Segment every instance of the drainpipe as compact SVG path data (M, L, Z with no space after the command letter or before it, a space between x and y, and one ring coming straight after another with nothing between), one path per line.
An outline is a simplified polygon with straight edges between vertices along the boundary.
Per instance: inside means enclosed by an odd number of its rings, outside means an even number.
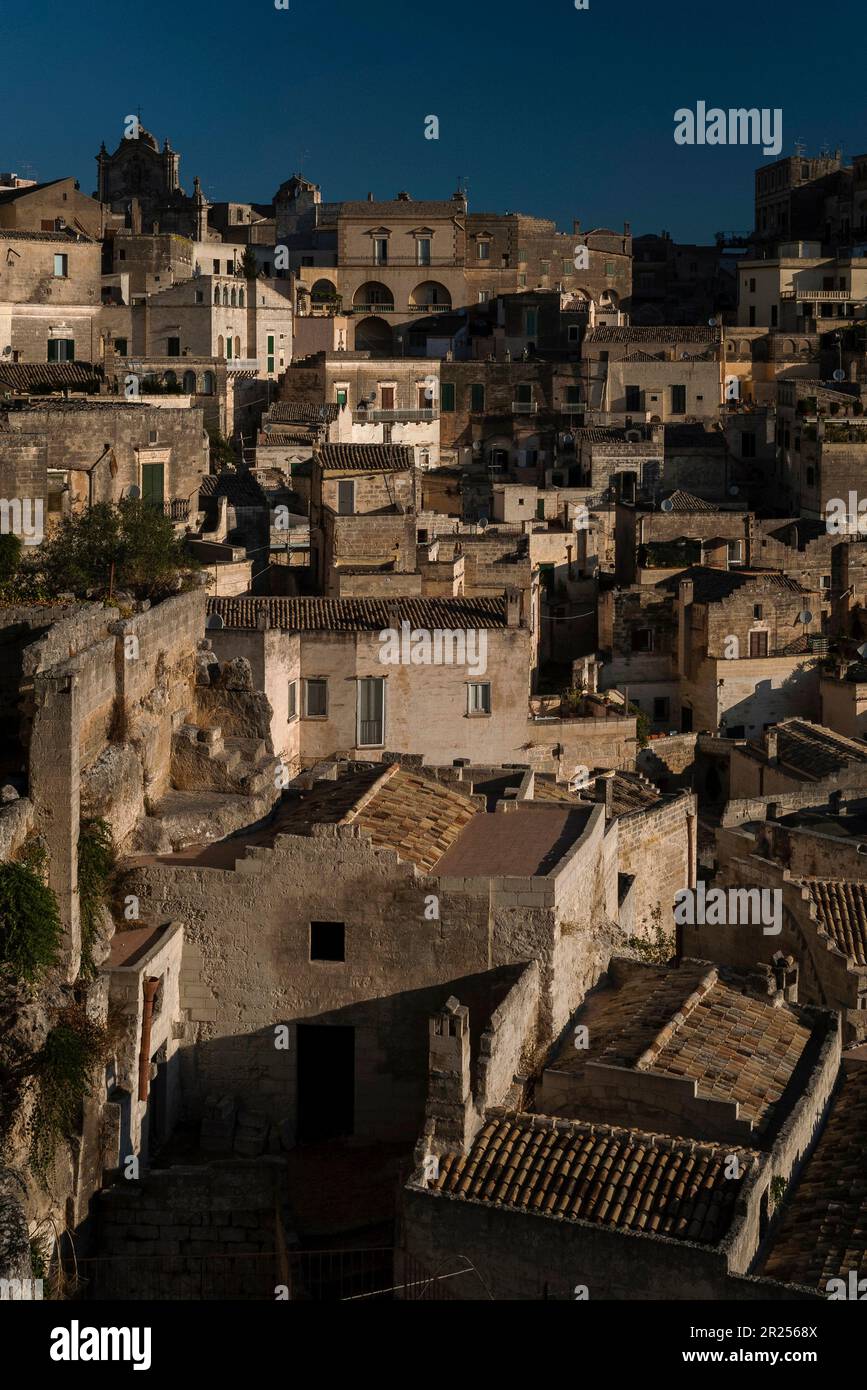
M142 1026L141 1046L139 1064L139 1101L147 1102L149 1092L150 1072L150 1048L154 1003L157 990L160 982L158 978L151 977L143 982L144 998L144 1008Z

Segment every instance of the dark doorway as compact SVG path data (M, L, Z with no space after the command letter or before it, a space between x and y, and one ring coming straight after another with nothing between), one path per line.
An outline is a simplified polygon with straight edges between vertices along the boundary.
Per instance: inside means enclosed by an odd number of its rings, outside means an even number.
M351 1026L297 1025L298 1141L320 1141L352 1134L354 1129L355 1052L355 1030Z
M693 712L691 706L683 705L681 711L681 726L682 732L687 733L692 732L693 728Z
M148 1101L148 1151L149 1157L156 1153L159 1147L168 1137L168 1064L166 1058L166 1048L164 1043L151 1059L152 1064L156 1066L156 1074L151 1083Z

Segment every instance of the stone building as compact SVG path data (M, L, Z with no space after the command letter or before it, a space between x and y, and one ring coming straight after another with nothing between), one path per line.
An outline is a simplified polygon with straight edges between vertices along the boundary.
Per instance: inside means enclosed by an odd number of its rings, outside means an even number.
M751 1278L778 1194L791 1180L817 1132L837 1076L842 1047L835 1015L799 1004L767 974L730 971L690 958L672 968L649 967L614 959L600 988L584 999L554 1047L528 1047L533 1015L517 989L501 1004L477 1058L471 1052L469 1011L456 994L430 1021L430 1089L424 1129L416 1149L417 1167L404 1192L403 1219L409 1249L430 1267L439 1268L446 1252L460 1250L480 1277L462 1288L463 1298L656 1298L759 1298L804 1296Z
M733 800L770 796L777 793L808 791L811 795L820 790L858 788L864 785L867 745L861 739L848 736L803 718L794 717L777 722L778 727L766 728L763 737L746 743L732 750L730 794Z
M398 445L326 443L314 449L312 470L310 511L312 564L317 590L325 595L338 597L351 591L353 578L364 577L364 571L383 572L394 579L394 590L399 592L400 576L416 571L416 519L419 506L419 477L411 447Z
M99 243L67 228L62 231L25 231L0 229L0 357L15 362L99 362L99 326L101 294L101 253Z
M0 187L0 228L21 231L57 232L67 227L73 232L94 240L101 240L106 230L106 209L102 204L80 192L78 181L71 177L40 183L31 183L12 188Z
M192 197L185 194L179 179L180 155L172 149L167 137L161 151L155 137L136 121L122 136L115 151L109 154L104 142L96 159L98 170L96 198L115 212L124 214L133 230L175 232L183 236L204 239L207 211L196 180L196 192Z

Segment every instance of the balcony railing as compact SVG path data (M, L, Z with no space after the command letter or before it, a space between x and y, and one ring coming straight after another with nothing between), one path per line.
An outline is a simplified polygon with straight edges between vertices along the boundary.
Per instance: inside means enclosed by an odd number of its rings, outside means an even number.
M394 303L365 303L363 304L353 304L351 308L350 312L355 313L370 313L375 314L394 313Z
M190 514L190 499L172 499L159 501L151 498L149 505L161 510L163 515L174 521L188 521Z
M394 266L411 266L421 270L433 267L446 267L463 268L464 260L454 257L433 257L423 262L412 256L390 256L385 260L370 259L370 257L345 259L341 260L341 266L371 266L375 268L387 269Z
M512 412L515 414L531 414L538 412L538 403L533 401L512 401Z
M447 313L452 311L452 307L451 303L447 304L432 303L430 304L410 304L408 307L410 313L421 313L426 314Z
M259 370L259 360L255 358L238 358L226 359L226 366L229 371L236 370Z
M851 300L851 292L847 290L828 290L800 289L781 291L781 299L815 302L845 302Z
M367 419L376 423L382 423L405 422L410 423L434 421L439 414L434 408L399 409L401 408L372 410L367 413Z

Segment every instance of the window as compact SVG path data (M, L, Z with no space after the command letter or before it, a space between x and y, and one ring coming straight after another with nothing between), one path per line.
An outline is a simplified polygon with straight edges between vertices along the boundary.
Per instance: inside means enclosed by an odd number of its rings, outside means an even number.
M754 305L750 305L748 313L748 326L756 326L756 309Z
M275 336L272 334L267 336L267 374L273 374L275 369Z
M470 408L472 413L483 413L485 408L485 387L483 383L473 383L471 386L471 397Z
M760 604L756 604L754 607L754 620L761 620L763 617L763 606Z
M579 334L580 330L578 325L569 325L568 330L568 343L577 343L579 340Z
M417 240L417 265L428 266L431 264L431 239L428 237L419 237Z
M480 289L478 292L478 303L487 303L490 301L491 291L488 289Z
M625 385L625 407L626 411L641 411L641 387L637 385Z
M672 414L686 414L686 385L675 385L671 387L671 408Z
M387 238L374 238L373 246L374 250L374 264L379 265L386 265L388 262L388 242Z
M353 515L355 510L354 505L354 489L355 485L354 480L338 480L338 515Z
M815 486L815 471L813 467L807 467L806 472L806 482L808 486Z
M491 686L489 682L476 682L468 684L468 715L491 715Z
M540 260L540 274L544 277L550 274L550 260Z
M775 328L778 324L778 306L775 304L771 306L770 313L770 326Z
M756 658L767 657L768 653L768 633L765 631L751 631L749 635L749 654L750 658Z
M53 259L54 263L54 269L53 273L56 278L68 278L68 258L67 254L55 254Z
M48 362L75 361L75 341L68 339L49 339L47 347L48 351Z
M204 295L203 291L196 290L195 295L195 300L196 304L204 304Z
M729 565L739 565L743 563L744 544L742 540L733 540L728 542L727 552Z
M820 578L820 586L822 590L830 590L831 586L831 575L822 575Z
M634 628L631 634L631 648L633 652L644 652L649 653L654 651L653 632L652 628Z
M565 403L568 405L576 405L580 404L580 385L574 384L566 386L565 397Z
M525 316L525 333L528 338L532 338L536 336L538 329L538 314L536 309L527 309Z
M486 261L490 260L491 252L490 242L486 241L479 241L477 244L477 259Z
M365 677L358 680L357 733L358 747L381 746L384 740L385 716L385 677Z
M297 701L297 681L290 681L288 685L288 703L287 722L291 722L295 720L298 714Z
M654 697L653 704L653 718L655 722L668 722L670 718L670 702L669 697Z
M605 261L605 275L608 276L614 275L616 272L615 262L611 261Z
M219 259L213 259L213 273L217 276L220 272L220 263Z
M169 337L167 340L167 355L170 357L180 357L180 338L176 337Z
M750 293L755 293L756 289L756 278L750 278L749 283L749 289Z
M756 434L753 432L741 432L741 457L751 459L756 457Z
M211 371L206 371L203 378L203 395L214 395L215 381L214 375Z
M127 355L127 338L117 338L115 341L115 350L118 355L123 356Z
M347 388L336 388L336 399L338 406L342 407L347 404L348 395Z
M119 249L119 260L123 262L126 258L126 253L125 249Z
M345 962L345 924L341 922L310 921L310 961Z
M443 382L441 385L441 408L442 412L454 412L455 408L455 383Z
M327 680L323 678L312 678L306 680L304 684L305 694L305 716L309 718L323 718L327 716Z
M524 404L531 404L533 388L531 383L518 383L516 387L516 402Z

